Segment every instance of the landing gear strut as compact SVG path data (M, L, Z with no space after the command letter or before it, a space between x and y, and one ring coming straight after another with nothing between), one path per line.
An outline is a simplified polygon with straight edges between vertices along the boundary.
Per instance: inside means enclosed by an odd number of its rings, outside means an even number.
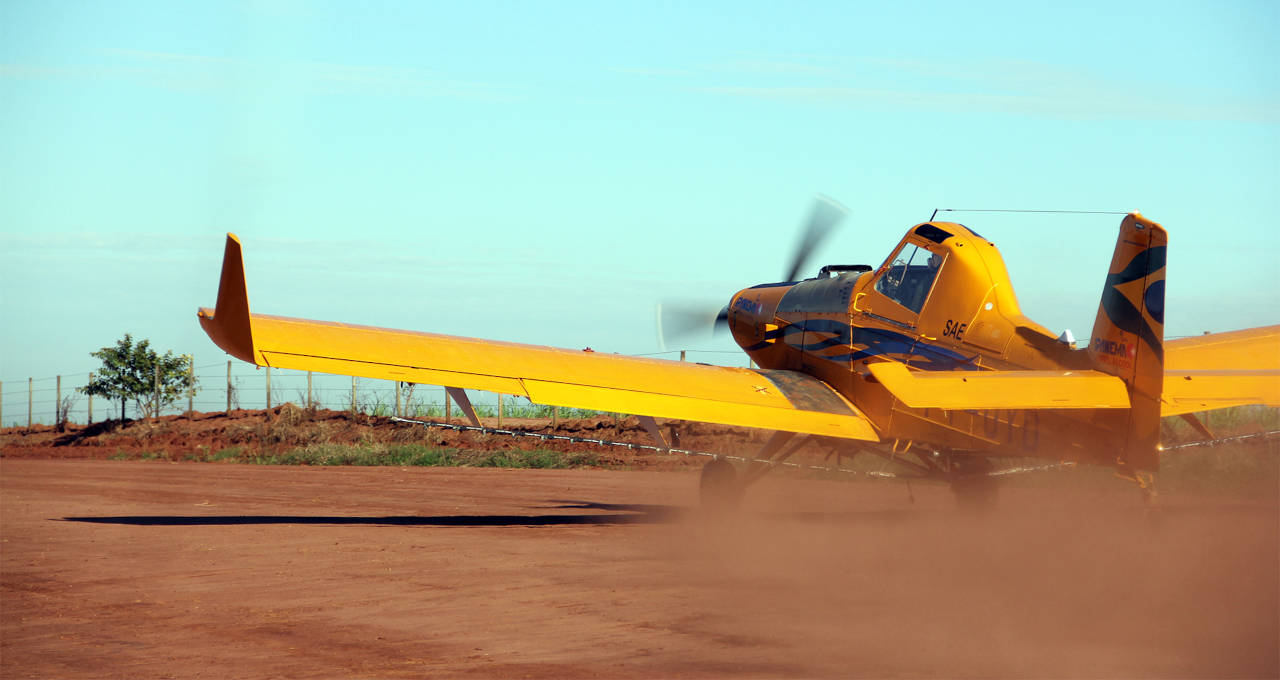
M733 464L726 460L719 458L715 458L702 467L700 482L700 496L702 507L712 509L732 509L736 508L741 499L744 489L738 478L738 474Z
M786 460L803 446L810 438L803 435L796 439L796 433L780 431L774 433L750 461L740 475L733 464L723 458L715 458L703 467L700 482L700 493L702 506L712 509L733 509L737 507L747 487L774 469L776 464Z
M950 485L958 506L963 509L976 510L988 510L995 506L999 491L997 479L989 474L994 470L990 461L979 456L953 456L950 462Z

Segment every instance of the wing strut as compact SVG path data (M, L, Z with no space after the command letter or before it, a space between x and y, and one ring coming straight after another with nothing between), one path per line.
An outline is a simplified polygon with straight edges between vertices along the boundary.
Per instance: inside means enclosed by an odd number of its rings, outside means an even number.
M655 419L652 416L642 415L637 417L641 424L652 438L657 442L658 447L665 452L669 452L671 447L663 436Z
M473 425L477 427L481 426L479 419L465 391L460 388L446 386L446 392L457 404Z

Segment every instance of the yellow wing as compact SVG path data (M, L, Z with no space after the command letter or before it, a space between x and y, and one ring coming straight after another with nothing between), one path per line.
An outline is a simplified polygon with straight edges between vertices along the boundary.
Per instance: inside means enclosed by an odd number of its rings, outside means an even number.
M232 356L257 365L474 389L524 396L536 403L761 428L872 441L880 440L867 417L823 381L797 372L720 367L337 323L249 313L240 242L228 233L216 309L200 308L199 321L212 340Z
M882 362L867 365L872 374L883 386L906 406L914 408L965 409L1063 409L1128 408L1130 403L1126 386L1120 378L1099 372L1086 370L942 371L937 372L911 371L903 364L895 362Z
M1280 325L1171 340L1165 344L1165 375L1163 389L1162 417L1241 405L1256 404L1280 406Z

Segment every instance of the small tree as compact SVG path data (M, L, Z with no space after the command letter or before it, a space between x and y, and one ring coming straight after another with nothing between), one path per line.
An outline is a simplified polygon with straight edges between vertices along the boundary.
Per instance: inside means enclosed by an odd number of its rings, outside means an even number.
M188 371L190 357L186 355L176 356L169 350L162 356L150 348L148 339L134 343L128 332L113 347L106 347L90 354L103 362L102 368L94 372L87 386L78 389L85 394L121 401L121 422L125 417L126 401L133 399L137 412L145 417L158 414L162 407L176 401L189 390L195 388L197 381ZM157 395L156 372L159 368L159 390Z
M78 398L75 394L69 394L61 397L60 401L55 406L55 426L58 432L64 431L69 419L69 413L74 406Z

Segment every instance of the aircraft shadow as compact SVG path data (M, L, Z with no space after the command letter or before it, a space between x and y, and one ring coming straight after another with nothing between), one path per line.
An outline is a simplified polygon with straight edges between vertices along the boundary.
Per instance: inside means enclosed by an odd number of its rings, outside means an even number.
M632 504L614 504L574 501L552 501L551 509L603 510L609 513L583 514L471 515L408 516L256 515L156 515L77 517L63 517L62 521L139 526L208 526L277 525L484 527L525 526L622 525L675 523L686 517L690 511L676 506Z
M546 510L595 510L600 512L589 514L535 514L399 516L273 515L144 515L122 516L64 516L61 521L138 526L204 526L283 525L470 527L672 524L704 517L724 520L726 515L713 513L709 515L696 508L651 504L620 504L573 500L549 500ZM746 517L790 521L852 523L877 523L903 521L939 514L935 511L923 511L912 508L891 510L874 510L850 512L787 512L764 515L749 513Z

